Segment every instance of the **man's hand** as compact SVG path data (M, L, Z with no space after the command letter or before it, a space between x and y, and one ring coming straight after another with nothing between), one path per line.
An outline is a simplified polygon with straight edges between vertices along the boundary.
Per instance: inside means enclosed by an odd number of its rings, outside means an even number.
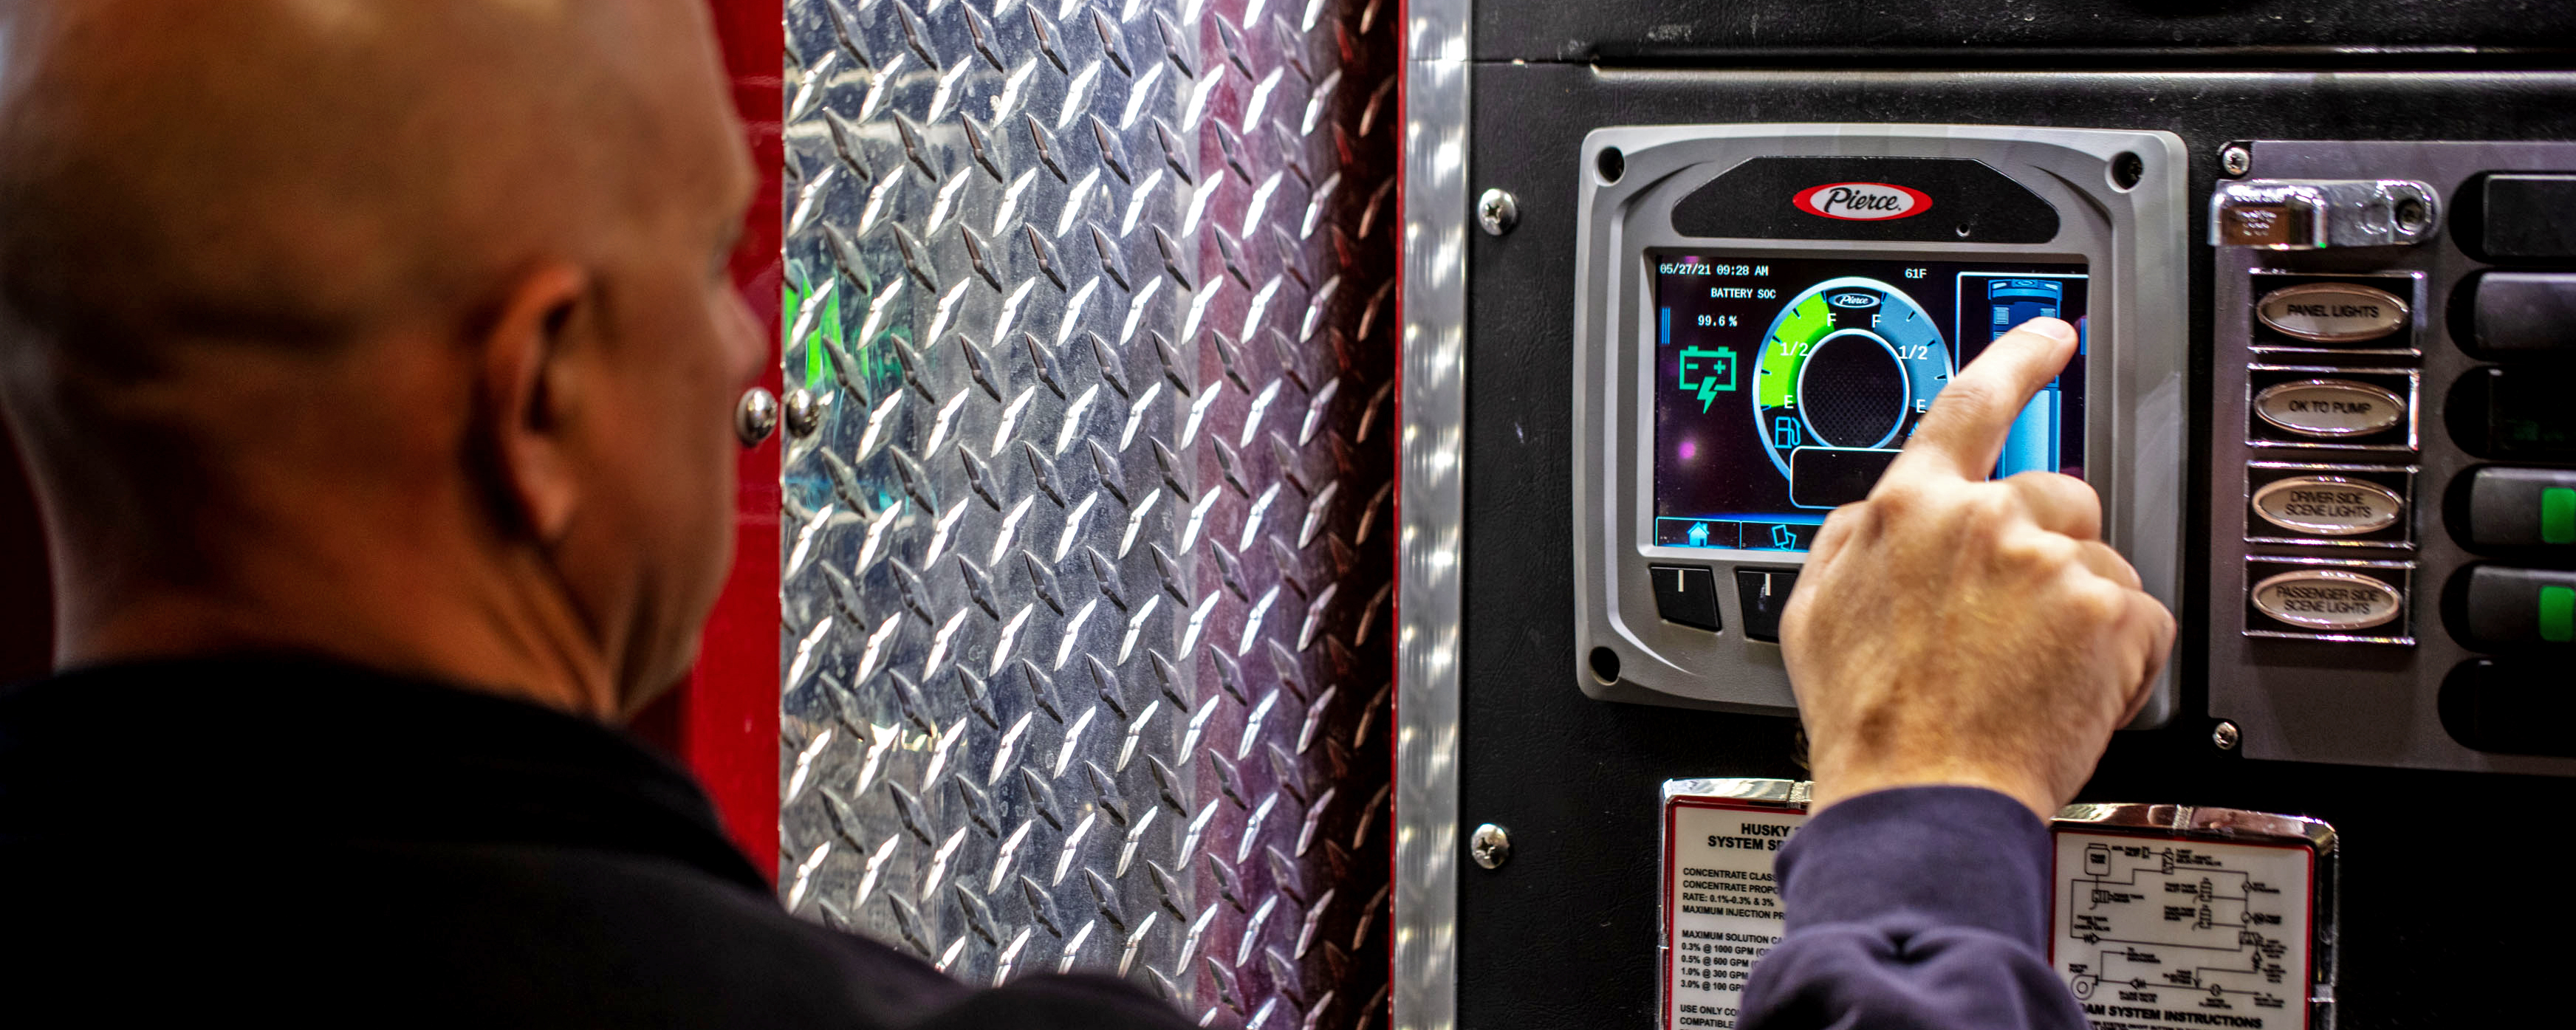
M1985 787L2010 795L2047 819L2087 780L2113 729L2133 715L2165 660L2176 628L2170 612L2143 591L2134 568L2100 539L2101 507L2093 489L2071 476L2033 471L1986 482L2013 421L2035 392L2061 371L2077 347L2076 332L2062 320L2036 319L1998 339L1942 391L1901 454L1864 501L1837 509L1824 524L1784 614L1781 639L1810 744L1815 807L1885 787L1945 784Z

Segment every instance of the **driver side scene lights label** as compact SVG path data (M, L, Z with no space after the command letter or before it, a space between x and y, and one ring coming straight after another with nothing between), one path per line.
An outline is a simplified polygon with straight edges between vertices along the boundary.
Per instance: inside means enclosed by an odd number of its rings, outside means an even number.
M2275 482L2257 491L2252 501L2258 515L2284 528L2322 535L2339 536L2373 532L2393 524L2403 514L2404 501L2394 492L2375 484L2336 477L2299 477Z
M2409 511L2414 468L2271 462L2252 462L2247 469L2246 540L2254 542L2413 549Z

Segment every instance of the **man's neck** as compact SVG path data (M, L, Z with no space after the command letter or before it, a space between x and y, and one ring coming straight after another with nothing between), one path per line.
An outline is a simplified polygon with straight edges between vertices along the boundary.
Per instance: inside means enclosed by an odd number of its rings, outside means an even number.
M423 560L431 551L402 548L406 552L348 555L333 554L326 534L291 553L234 557L202 582L175 584L58 553L55 558L58 611L56 665L65 668L149 659L266 651L317 654L398 673L415 675L610 722L620 716L614 679L571 604L533 557L493 562Z

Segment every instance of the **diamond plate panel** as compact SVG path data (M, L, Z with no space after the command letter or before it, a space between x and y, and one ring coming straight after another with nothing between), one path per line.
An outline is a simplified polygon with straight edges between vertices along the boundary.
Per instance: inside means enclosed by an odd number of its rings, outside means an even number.
M872 0L789 0L785 81L788 442L783 459L781 894L795 913L885 939L974 984L1076 968L1129 977L1208 1022L1260 1027L1368 1026L1382 1018L1388 998L1396 229L1397 29L1389 0Z

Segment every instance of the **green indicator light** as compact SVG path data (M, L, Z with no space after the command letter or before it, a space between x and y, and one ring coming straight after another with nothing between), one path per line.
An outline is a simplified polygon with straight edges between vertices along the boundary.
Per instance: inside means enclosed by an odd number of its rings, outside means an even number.
M2538 600L2538 627L2541 638L2547 642L2562 643L2576 641L2576 587L2549 585L2540 588Z
M2576 544L2576 488L2551 487L2543 490L2541 498L2541 537L2545 544Z

